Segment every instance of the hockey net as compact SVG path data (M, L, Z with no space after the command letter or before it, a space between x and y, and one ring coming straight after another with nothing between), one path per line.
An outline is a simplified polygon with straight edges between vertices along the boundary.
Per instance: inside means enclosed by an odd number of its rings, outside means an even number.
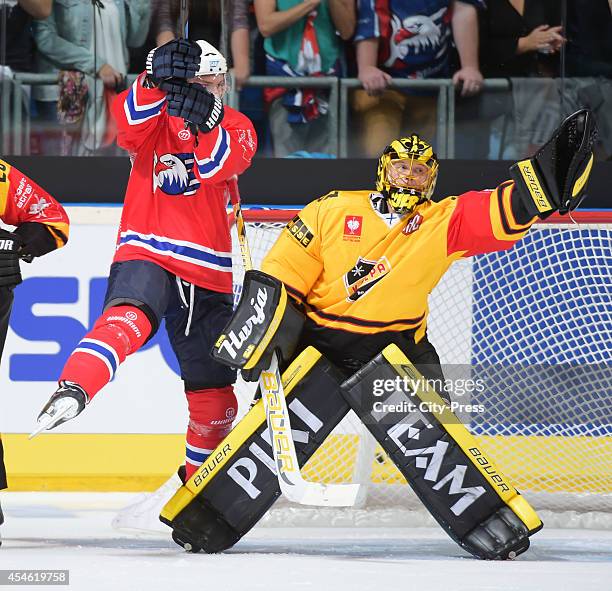
M612 216L603 212L575 213L574 220L557 217L534 226L523 240L510 250L455 262L430 296L429 338L438 350L446 377L458 383L481 380L487 387L451 391L451 398L461 400L464 409L470 403L477 411L460 414L461 418L517 489L531 502L545 520L564 526L612 528L612 298ZM352 510L316 510L294 507L280 501L267 521L287 525L295 515L312 522L356 523L426 524L432 521L419 510L420 503L389 459L351 411L302 470L306 479L327 483L361 482L364 495L360 506ZM246 210L247 235L256 269L295 210ZM244 272L234 228L234 291L237 302ZM254 387L240 380L237 387L241 413L247 411Z

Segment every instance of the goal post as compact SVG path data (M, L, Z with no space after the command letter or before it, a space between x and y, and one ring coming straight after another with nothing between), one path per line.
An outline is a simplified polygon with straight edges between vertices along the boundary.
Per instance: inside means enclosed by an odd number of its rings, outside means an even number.
M430 296L429 338L439 352L446 378L455 384L472 382L470 391L451 391L451 399L461 401L461 418L511 481L539 511L564 513L564 526L577 515L597 515L575 524L612 528L612 212L575 211L572 219L556 215L534 226L523 240L510 250L463 259L454 263ZM366 488L362 506L366 513L420 505L400 474L351 411L302 470L306 479L326 483L360 482ZM244 209L254 265L257 269L285 225L300 209ZM239 299L243 274L237 239L233 228L234 295ZM253 393L253 387L239 380L237 392L242 411L246 410Z

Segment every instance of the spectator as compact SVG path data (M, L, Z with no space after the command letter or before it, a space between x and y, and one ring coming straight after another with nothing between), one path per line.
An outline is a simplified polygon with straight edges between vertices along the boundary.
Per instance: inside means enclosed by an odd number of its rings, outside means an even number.
M348 40L354 33L356 16L354 0L254 0L255 10L258 28L265 39L266 71L268 75L295 77L306 76L341 75L341 39ZM265 96L269 106L269 119L276 157L283 157L298 151L310 153L329 153L331 134L328 125L326 92L307 89L288 90L284 88L266 89Z
M546 125L541 132L533 134L533 123L526 124L526 119L516 127L515 98L522 105L536 98L530 94L536 90L538 96L551 97L546 90L547 82L525 82L520 79L559 76L559 51L565 41L561 31L561 10L559 0L487 0L487 10L480 12L480 63L485 78L514 78L513 89L495 89L474 97L458 100L456 110L456 154L463 158L518 158L526 151L536 149L536 135L544 139L558 123L558 115L546 114L543 104L539 102Z
M114 95L124 87L128 61L128 46L140 46L147 36L150 14L150 0L95 0L92 5L91 0L54 0L52 14L44 20L35 20L34 33L39 52L39 71L45 73L55 73L59 70L77 71L82 74L61 77L72 85L85 84L88 91L86 109L80 134L81 142L75 151L81 154L97 150L103 142L110 143L114 138L108 126L110 120L108 106ZM58 87L42 87L37 97L45 119L50 120L56 119L57 113Z
M365 156L375 157L391 139L403 134L409 129L414 133L428 137L435 137L436 115L436 97L432 92L404 91L388 88L392 78L444 78L450 75L451 28L459 55L461 67L453 76L454 83L462 87L462 94L467 95L479 92L483 80L478 65L478 29L477 10L484 7L484 0L431 0L408 3L402 0L381 0L374 3L368 0L358 0L358 25L355 38L358 73L363 89L354 92L353 107L362 124L361 144Z
M14 72L30 72L34 70L34 58L35 46L32 33L32 19L37 18L46 18L51 12L52 0L7 0L0 5L0 68L0 82L2 86L2 92L8 92L8 103L4 103L10 112L15 108L13 104L14 98L12 77ZM0 136L2 140L1 149L6 153L12 153L14 146L8 142L12 132L17 133L17 130L3 128L3 124L7 118L0 116ZM29 93L22 94L21 105L22 116L24 119L29 117Z
M504 77L559 76L559 51L565 41L561 31L561 3L557 0L487 0L487 10L482 14L481 33L481 66L485 77L497 78Z
M225 32L229 32L232 61L234 65L234 76L239 88L251 73L250 63L249 6L253 0L226 0L223 4L223 12L219 0L213 2L201 3L191 8L188 14L189 32L189 38L204 38L223 47L228 45ZM184 35L180 30L180 0L152 0L152 32L155 37L155 45L160 46L169 41Z
M612 0L569 0L568 4L567 27L568 42L567 47L567 66L566 75L571 76L604 76L612 79Z
M51 14L52 0L6 0L0 7L0 22L6 22L6 29L1 31L0 40L0 53L2 65L10 67L14 71L34 71L34 52L35 48L32 33L32 19L45 19Z

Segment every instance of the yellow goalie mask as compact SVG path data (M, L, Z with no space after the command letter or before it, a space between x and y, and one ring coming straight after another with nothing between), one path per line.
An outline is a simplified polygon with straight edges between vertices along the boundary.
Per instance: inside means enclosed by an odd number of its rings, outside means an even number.
M400 214L410 213L418 205L432 198L435 187L438 170L438 161L431 145L415 134L395 140L385 148L379 160L376 188L386 199L396 212Z

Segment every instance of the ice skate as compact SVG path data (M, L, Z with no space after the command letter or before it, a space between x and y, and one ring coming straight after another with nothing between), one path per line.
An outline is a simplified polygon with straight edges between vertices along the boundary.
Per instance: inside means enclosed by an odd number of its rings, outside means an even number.
M52 429L65 422L78 416L89 402L89 398L83 389L78 385L71 382L61 381L58 390L54 393L47 404L40 413L37 420L38 425L34 432L30 435L31 439L43 431Z
M168 533L168 528L159 519L161 510L174 494L185 482L185 467L181 466L161 487L152 492L137 495L132 502L118 513L112 521L112 528L119 530L127 530L145 534Z

